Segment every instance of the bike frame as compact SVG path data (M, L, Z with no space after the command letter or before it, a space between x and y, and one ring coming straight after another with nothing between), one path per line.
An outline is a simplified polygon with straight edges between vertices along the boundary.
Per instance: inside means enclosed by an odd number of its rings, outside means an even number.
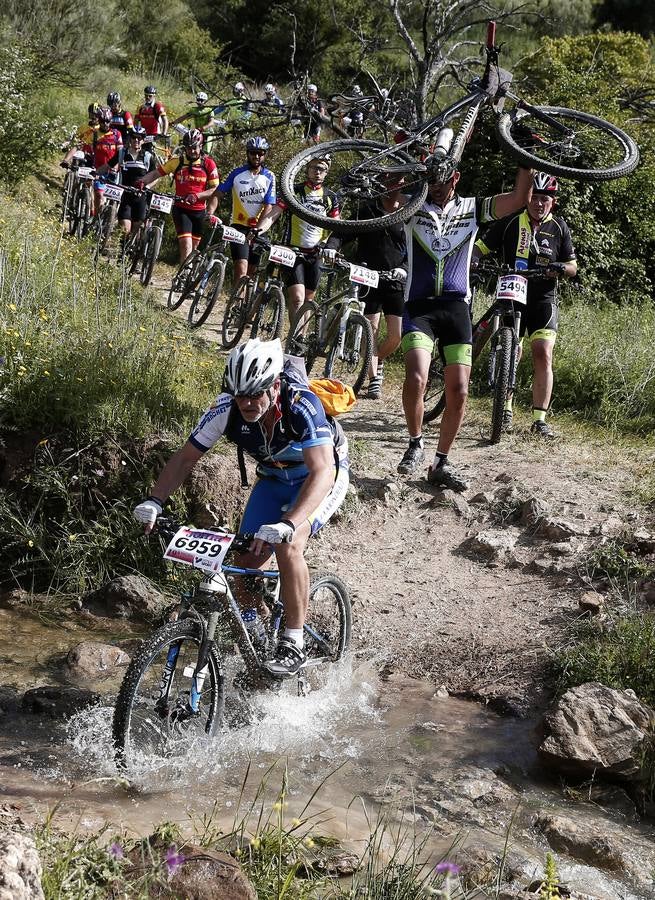
M322 352L326 351L335 335L339 335L338 352L343 354L345 337L348 320L352 312L364 313L365 303L360 298L360 286L349 281L346 287L318 302L319 312L319 342ZM358 337L357 345L361 340L361 333Z

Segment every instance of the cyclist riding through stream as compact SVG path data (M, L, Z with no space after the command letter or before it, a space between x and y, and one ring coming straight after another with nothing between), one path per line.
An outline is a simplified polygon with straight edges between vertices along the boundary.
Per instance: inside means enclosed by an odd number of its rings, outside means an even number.
M231 351L226 363L223 391L203 416L184 446L168 461L153 488L153 494L135 508L134 515L150 533L169 496L182 484L198 461L223 435L256 461L258 478L247 503L239 530L255 536L249 552L240 555L236 565L264 570L270 568L271 552L275 554L280 573L286 627L274 657L266 667L279 678L297 673L307 659L303 647L303 627L308 610L310 577L303 553L309 537L317 532L342 504L349 484L348 444L340 425L326 415L320 400L292 371L284 372L284 358L280 340L265 342L254 338ZM236 593L242 608L254 614L257 603L250 591L247 578L241 578Z

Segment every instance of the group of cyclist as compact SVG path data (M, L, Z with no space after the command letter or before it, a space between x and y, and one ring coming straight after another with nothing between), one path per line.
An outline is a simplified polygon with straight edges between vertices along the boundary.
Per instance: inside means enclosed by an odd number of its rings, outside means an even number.
M427 202L405 224L356 236L353 261L393 273L394 278L368 293L365 311L376 333L383 314L386 322L386 340L376 345L367 392L371 400L381 396L385 359L401 345L405 361L402 402L410 440L397 471L414 475L424 463L423 397L435 343L443 361L446 400L436 451L426 474L430 483L462 492L469 484L448 458L464 418L471 367L472 331L470 269L491 252L516 269L542 267L546 278L528 283L527 305L521 328L531 344L534 371L532 431L541 438L553 436L545 419L552 391L552 352L557 332L556 279L576 275L575 254L566 222L554 214L558 186L554 177L520 168L512 191L482 198L458 196L459 172L429 185ZM241 566L266 569L273 549L283 578L286 630L269 668L277 677L293 674L304 664L303 627L308 598L309 575L303 555L307 541L341 505L348 483L347 441L338 423L326 416L320 401L303 380L286 374L281 342L252 340L232 351L227 361L222 394L205 413L187 442L164 468L149 497L134 512L149 531L171 493L179 487L198 460L224 435L257 460L259 477L245 510L241 530L256 534L250 553L242 555ZM278 219L284 218L285 242L301 251L286 280L291 315L316 294L322 269L343 247L342 239L297 217L277 195L275 174L267 167L268 139L258 134L246 139L246 161L222 179L205 143L206 130L228 110L210 106L203 91L196 96L196 108L173 121L174 127L187 122L193 127L183 130L181 153L159 163L154 156L153 136L167 133L168 120L153 86L147 86L143 104L133 118L113 91L104 107L91 106L88 126L77 137L98 175L118 179L140 191L169 174L176 184L173 215L182 263L200 241L207 216L214 224L221 199L231 195L231 226L246 235L244 244L231 244L235 282L256 267L259 253L251 237L268 231ZM298 202L339 219L339 197L324 185L332 160L319 148L307 163L304 180L294 187ZM389 172L383 198L360 211L363 218L374 218L403 206L403 175ZM118 215L125 231L146 216L142 193L124 195ZM318 140L326 111L314 85L308 86L315 127L308 140ZM250 114L242 83L236 84L232 107L245 117ZM240 587L240 603L255 603L246 580ZM511 396L505 411L505 428L512 428ZM272 84L265 89L272 103L281 103ZM101 201L101 185L96 182L96 205Z

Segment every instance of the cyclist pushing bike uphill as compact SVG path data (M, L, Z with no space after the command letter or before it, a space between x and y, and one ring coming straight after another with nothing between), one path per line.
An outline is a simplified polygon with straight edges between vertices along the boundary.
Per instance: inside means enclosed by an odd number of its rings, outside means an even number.
M224 376L224 391L202 417L184 446L169 460L153 488L153 494L135 508L134 515L150 533L168 498L183 482L200 458L224 436L256 461L258 478L246 506L239 531L255 533L252 545L237 556L237 565L248 569L268 570L273 552L279 568L286 626L272 659L265 665L272 675L284 677L296 674L305 664L303 630L309 602L310 580L304 553L308 538L322 527L343 503L349 482L347 441L339 424L327 417L320 401L298 372L285 366L280 340L265 342L253 338L229 353ZM246 577L238 579L235 596L249 617L268 615L252 594Z

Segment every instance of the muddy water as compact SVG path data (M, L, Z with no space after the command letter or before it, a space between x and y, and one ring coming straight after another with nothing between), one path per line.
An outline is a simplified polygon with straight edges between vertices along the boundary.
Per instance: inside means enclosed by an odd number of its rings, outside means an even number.
M110 741L112 685L87 685L106 694L100 705L76 715L66 725L32 715L6 715L0 722L0 802L16 804L25 818L41 818L45 810L59 803L57 821L70 828L96 829L108 821L143 834L154 824L168 819L186 826L212 815L215 827L229 828L243 817L258 789L272 804L287 768L290 787L288 817L300 814L309 796L325 780L308 812L322 822L320 830L341 838L361 851L368 833L367 818L387 814L431 834L429 844L435 855L446 854L454 841L499 849L513 820L511 844L522 859L525 875L541 873L545 847L531 827L536 812L556 812L620 828L631 837L636 862L653 849L646 831L636 823L610 818L596 807L567 804L553 787L540 783L535 750L535 723L499 717L472 703L435 696L434 686L397 676L381 683L374 662L351 658L331 670L325 681L303 699L289 692L259 695L248 712L249 724L233 728L202 744L196 742L181 759L142 765L125 785L114 767ZM65 683L61 659L67 650L83 639L108 640L108 632L91 631L83 622L46 622L14 611L0 610L0 663L3 684L16 683L21 690L36 684ZM605 873L558 858L561 876L571 885L602 898L646 898L654 894L629 876L614 882ZM248 766L249 776L239 805L242 783Z

